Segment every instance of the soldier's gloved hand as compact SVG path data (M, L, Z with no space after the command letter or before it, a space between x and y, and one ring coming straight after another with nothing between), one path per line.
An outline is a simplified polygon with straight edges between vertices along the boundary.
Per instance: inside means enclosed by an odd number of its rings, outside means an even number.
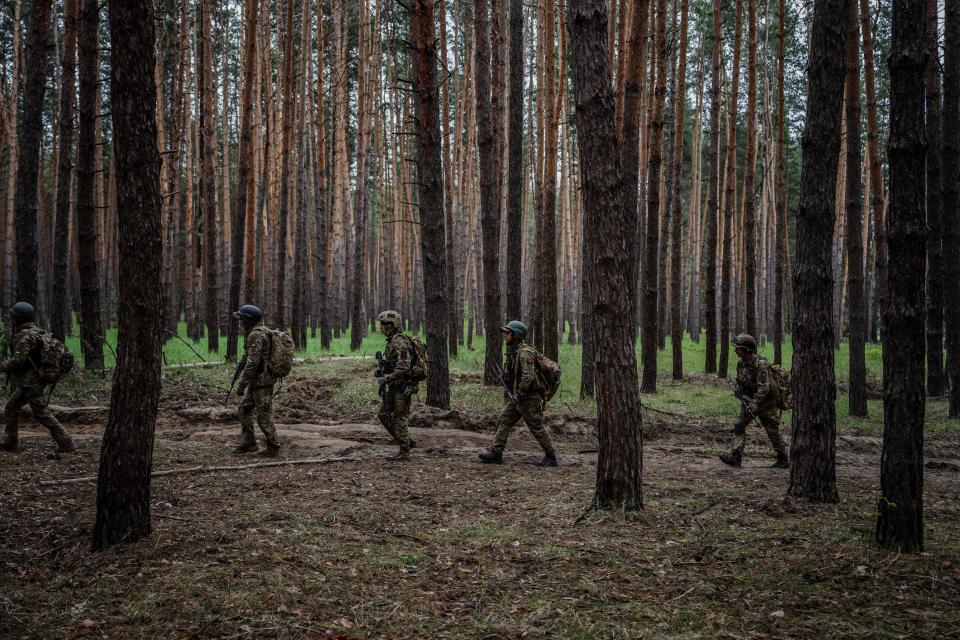
M754 401L750 401L747 406L747 411L751 414L755 415L758 411L758 404Z

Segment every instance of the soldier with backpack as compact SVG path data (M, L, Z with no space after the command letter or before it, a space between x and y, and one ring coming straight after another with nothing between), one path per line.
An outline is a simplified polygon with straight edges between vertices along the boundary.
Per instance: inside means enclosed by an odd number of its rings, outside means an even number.
M272 403L276 381L288 374L292 359L292 339L288 343L286 334L267 328L263 321L263 312L255 305L244 305L232 315L239 321L239 328L245 337L244 354L235 374L238 394L241 398L238 408L242 431L242 441L232 452L239 454L259 451L254 432L254 420L266 437L266 447L256 455L267 456L276 456L280 448L272 413Z
M777 456L773 468L789 469L789 461L786 447L779 431L780 422L778 413L783 403L777 377L768 361L763 357L756 354L756 340L748 334L738 334L732 343L740 360L737 365L736 387L742 400L740 413L734 424L734 440L731 454L720 454L721 461L735 467L741 467L743 454L746 444L746 426L756 418L765 429Z
M72 368L73 357L61 342L35 325L35 309L30 303L18 302L11 308L10 315L15 335L13 342L12 356L2 364L2 370L16 381L17 387L5 405L6 428L5 439L0 445L0 449L12 452L19 451L18 431L20 410L29 404L37 422L46 427L57 444L57 453L69 453L75 451L75 445L60 423L51 413L44 398L44 391L48 385L53 386L65 372Z
M557 467L557 457L552 441L543 424L543 413L545 404L557 389L560 375L559 367L524 341L528 331L526 325L514 319L500 329L508 347L502 380L505 387L505 403L499 418L493 448L478 455L483 463L501 464L503 452L510 434L516 424L523 419L531 433L543 449L545 457L534 464L541 467Z
M409 452L415 445L409 436L408 425L412 396L419 392L419 382L425 380L428 365L425 349L422 342L402 333L402 318L397 311L388 310L381 312L378 316L380 331L386 338L387 343L382 358L382 365L378 372L382 401L378 419L399 445L399 451L394 459L403 460L409 459Z

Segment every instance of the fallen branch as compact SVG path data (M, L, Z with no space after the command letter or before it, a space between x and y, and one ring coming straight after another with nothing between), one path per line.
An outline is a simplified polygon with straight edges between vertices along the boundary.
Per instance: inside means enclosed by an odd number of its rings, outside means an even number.
M333 462L359 460L360 458L353 456L339 456L327 458L316 458L289 460L283 460L243 465L221 466L213 466L203 465L187 468L158 471L152 472L151 477L156 477L195 473L204 473L241 470L272 467L318 464ZM50 480L40 480L38 484L42 486L48 486L94 482L98 479L95 475L77 478Z
M654 408L647 405L643 405L642 409L648 410L653 412L678 418L685 419L689 417L683 415L668 411Z

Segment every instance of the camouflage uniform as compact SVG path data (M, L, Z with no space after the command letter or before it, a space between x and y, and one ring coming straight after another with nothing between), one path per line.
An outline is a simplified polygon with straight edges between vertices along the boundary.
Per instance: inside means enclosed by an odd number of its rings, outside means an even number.
M787 456L787 450L779 431L780 424L778 407L779 391L771 372L769 362L761 356L754 355L749 362L740 361L737 365L736 383L743 395L754 402L756 409L753 413L759 420L765 429L774 449L778 456ZM741 405L741 411L734 425L733 451L743 452L746 445L746 427L753 419Z
M510 434L517 423L523 419L531 433L543 449L548 458L555 457L555 451L550 437L543 425L543 413L545 401L542 385L536 371L536 351L524 342L520 341L508 347L504 368L505 381L511 388L517 399L516 405L508 398L500 414L492 452L499 454L503 452Z
M413 352L411 341L395 327L386 335L387 341L384 357L387 373L383 378L384 382L381 407L377 417L385 428L394 438L399 445L401 455L408 454L412 444L409 436L408 425L412 395L418 393L419 388L417 382L410 380L408 374L412 366Z
M8 400L5 407L6 427L6 439L4 449L17 450L20 409L29 404L32 410L35 420L47 428L58 445L58 452L69 452L74 450L74 444L62 426L49 410L44 399L45 384L41 381L35 358L31 358L31 352L36 349L42 339L43 333L32 321L18 326L14 341L13 356L2 364L3 371L15 379L18 386Z
M241 447L248 446L257 447L254 432L254 419L266 438L267 451L279 451L279 444L273 420L272 409L272 402L276 380L267 367L270 349L269 338L263 323L255 325L245 338L245 354L241 364L243 368L238 383L238 394L242 396L239 406L239 414L242 430L242 440Z

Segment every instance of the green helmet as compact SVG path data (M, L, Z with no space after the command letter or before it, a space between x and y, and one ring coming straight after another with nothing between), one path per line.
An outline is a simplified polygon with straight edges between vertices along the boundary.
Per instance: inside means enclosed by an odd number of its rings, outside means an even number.
M14 324L17 325L35 321L35 308L30 303L24 302L18 302L10 309L10 315Z
M748 334L742 333L736 336L733 340L732 343L734 347L741 347L746 349L752 353L756 353L756 341L754 337Z
M506 325L501 328L501 332L512 332L519 340L524 340L528 333L528 329L525 324L517 320L511 320Z
M398 329L402 323L401 315L398 312L391 310L380 312L377 319L380 324L391 324Z

